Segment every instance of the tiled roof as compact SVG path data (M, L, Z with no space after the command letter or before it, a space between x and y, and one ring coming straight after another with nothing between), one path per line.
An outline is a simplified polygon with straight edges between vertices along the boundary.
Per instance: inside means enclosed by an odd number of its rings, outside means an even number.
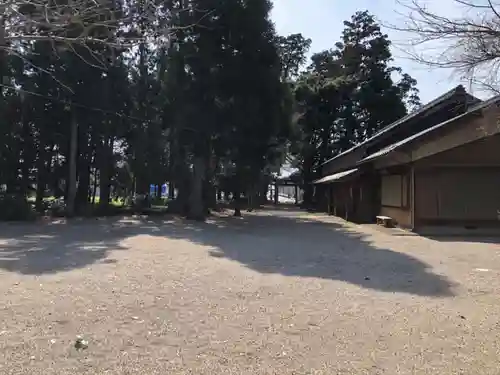
M328 163L336 159L348 154L361 147L365 145L371 144L383 135L400 126L410 120L422 114L445 101L450 98L454 95L460 92L467 93L462 85L460 85L447 92L423 106L417 110L401 118L387 126L382 129L375 134L371 137L351 148L337 155L323 163L323 165Z
M492 98L483 102L481 102L473 106L466 112L453 118L420 132L405 139L388 146L372 154L361 160L358 164L364 163L378 158L384 156L409 143L422 137L427 134L431 133L452 123L470 114L485 108L489 106L500 102L500 95Z

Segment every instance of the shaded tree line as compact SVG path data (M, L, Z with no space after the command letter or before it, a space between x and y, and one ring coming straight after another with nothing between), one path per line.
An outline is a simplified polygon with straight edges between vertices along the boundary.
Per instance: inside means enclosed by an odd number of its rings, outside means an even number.
M0 183L5 189L4 195L24 200L33 197L37 211L43 211L46 195L65 197L67 216L110 211L113 194L123 197L149 193L150 184L161 185L167 181L178 189L178 195L169 208L194 219L203 219L216 204L216 189L231 192L236 201L235 214L241 214L237 199L244 194L264 201L271 178L271 166L282 163L286 155L292 155L301 170L302 182L307 187L322 162L370 135L419 103L414 80L391 65L390 42L367 12L357 13L347 24L341 40L333 49L313 55L311 64L303 71L311 41L299 34L278 36L270 19L271 2L267 0L156 0L141 2L126 0L110 0L105 12L77 12L86 16L67 17L56 1L49 22L35 22L38 9L36 1L26 2L29 6L16 8L16 13L0 8ZM78 7L93 9L93 1L78 0ZM30 21L28 30L12 27Z
M288 88L281 80L281 63L274 27L269 17L271 1L177 0L143 2L116 0L110 1L105 12L82 12L84 19L73 14L68 18L57 3L51 9L49 22L31 22L29 30L13 26L37 19L37 2L28 2L14 12L2 9L1 69L2 121L0 157L0 182L7 192L22 197L33 196L40 211L47 195L64 196L68 215L87 213L98 200L103 213L110 205L112 192L125 196L148 193L150 185L169 182L179 190L176 210L200 220L215 202L214 186L224 184L236 197L249 190L258 191L262 173L286 138L289 121ZM93 2L78 0L80 9L94 9Z

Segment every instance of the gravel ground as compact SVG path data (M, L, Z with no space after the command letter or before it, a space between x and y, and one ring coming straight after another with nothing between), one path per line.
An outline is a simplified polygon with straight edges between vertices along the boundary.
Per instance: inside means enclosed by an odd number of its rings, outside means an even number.
M395 236L374 229L345 223L335 218L283 210L248 214L242 219L220 217L201 224L171 219L137 219L77 221L68 224L55 222L35 225L16 224L0 226L0 289L3 299L0 309L0 374L368 374L498 374L500 366L500 303L499 297L500 249L496 242L477 239L473 242L438 240L409 236L395 230ZM87 350L76 350L73 345L78 334L90 343Z

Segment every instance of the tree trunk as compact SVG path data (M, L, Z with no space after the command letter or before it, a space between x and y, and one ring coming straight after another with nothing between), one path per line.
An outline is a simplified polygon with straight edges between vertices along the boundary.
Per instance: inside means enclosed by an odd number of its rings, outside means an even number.
M189 199L190 195L191 183L190 179L184 176L184 180L179 183L178 187L178 194L172 205L174 207L174 212L183 215L189 215Z
M241 197L240 180L237 175L234 181L234 189L232 199L233 199L234 209L234 216L236 217L240 217L242 216L241 211L241 204L240 199Z
M67 215L71 217L75 214L75 203L77 184L77 157L78 135L78 124L76 116L76 113L73 113L71 122L70 139L69 157L68 166L68 177L67 181L68 185L67 194L67 201L66 203Z
M310 183L306 183L304 184L304 188L303 203L304 207L308 208L312 206L313 194L313 188L311 184Z
M78 186L76 194L76 211L80 213L86 212L89 204L90 179L90 167L88 166L79 169Z
M175 186L173 182L171 180L168 184L168 196L170 200L176 199L175 198Z
M37 178L36 195L35 207L37 212L42 213L44 210L43 200L45 187L44 174L43 172L39 170L37 174Z
M269 182L267 178L265 178L265 180L261 188L259 199L259 203L262 204L266 204L268 200L267 197L268 197L269 187Z
M85 159L80 165L79 169L78 180L78 186L76 194L76 212L85 212L89 202L90 180L90 167ZM88 164L85 166L83 165Z
M176 136L175 127L171 131L171 135L169 141L169 146L168 175L169 175L168 182L168 196L169 200L175 200L175 188L176 182L175 177L176 167L178 159L178 149L177 144L174 137Z
M159 200L162 198L162 183L157 183L156 186L156 199Z
M203 192L203 198L205 206L206 213L209 214L211 209L216 209L217 205L217 190L215 186L215 178L214 174L215 174L214 168L212 163L207 163L206 168L205 178Z
M65 180L66 173L63 172L64 168L59 164L58 160L60 155L58 150L56 146L52 143L50 150L50 152L47 156L47 167L46 169L47 173L46 177L47 179L48 185L52 191L52 194L55 198L66 197L65 193L66 187L64 185L64 189L61 188L61 180L64 180L65 185L67 184Z
M248 206L247 207L247 212L252 212L254 208L255 196L255 188L256 187L252 186L248 188L247 193Z
M303 198L303 205L305 208L309 208L312 206L313 200L313 193L314 195L312 181L313 179L311 164L310 162L304 163L303 176L303 191L304 189Z
M236 190L233 195L234 209L234 216L236 217L240 217L242 216L241 212L240 199L241 194L238 188Z
M6 21L5 8L0 9L0 84L4 84L4 76L6 68L6 43L5 39L6 33ZM0 116L3 115L3 108L4 104L3 95L3 90L0 90Z
M149 181L146 180L145 175L146 174L141 174L136 178L135 189L137 194L141 194L145 195L150 193L150 186Z
M114 143L112 137L109 137L104 140L101 154L99 170L100 170L99 177L100 175L100 184L99 207L105 208L109 206L110 197L111 173L111 164L113 145Z
M187 165L185 161L186 160L184 150L179 148L178 156L176 159L176 164L173 170L174 172L171 181L175 178L175 185L172 186L172 190L173 192L175 187L177 190L177 194L174 199L169 205L169 210L172 212L183 215L188 215L189 207L189 200L191 185L191 174Z
M205 161L203 157L198 156L194 158L193 165L193 170L191 184L191 188L189 202L189 209L188 218L195 220L205 220L206 213L203 201L203 184L205 176L206 169L205 168Z
M43 203L45 188L47 183L46 178L47 163L46 159L48 155L46 151L45 145L43 141L41 140L39 145L38 158L36 162L37 171L36 180L36 200L35 207L38 212L43 212L44 207Z
M32 191L30 184L30 168L33 165L32 161L24 161L22 164L21 168L22 174L20 184L20 194L24 196L30 195Z
M204 187L203 195L203 199L205 207L207 214L209 214L211 209L215 209L217 206L217 196L216 189L213 183L213 181L209 180L205 180Z
M86 131L82 131L84 136L80 136L79 148L80 154L80 158L78 164L78 186L76 196L76 210L78 213L87 211L89 200L91 164L91 155L89 155L89 143L90 139L85 136Z
M95 168L94 171L94 176L92 190L92 205L95 205L96 194L97 190L97 184L98 180L97 176L98 176L97 168Z

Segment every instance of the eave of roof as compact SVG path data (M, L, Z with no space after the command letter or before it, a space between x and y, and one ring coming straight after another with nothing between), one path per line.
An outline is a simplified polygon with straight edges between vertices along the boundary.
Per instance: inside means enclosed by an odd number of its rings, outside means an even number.
M423 114L438 105L452 97L456 94L461 92L473 97L467 93L462 85L459 85L454 88L428 103L417 110L403 117L389 125L385 127L379 131L371 137L362 142L324 162L322 165L329 163L332 161L350 153L363 146L371 143L384 134L403 124L419 115Z
M326 176L313 182L313 184L320 184L337 181L352 175L356 172L358 171L357 167L356 169L353 169L333 174L332 175Z
M479 103L473 106L466 112L453 118L420 132L405 139L388 146L368 156L357 163L358 165L364 163L369 162L389 154L405 145L409 144L414 141L419 139L426 135L431 133L448 125L453 123L462 118L485 108L495 104L500 103L500 94L487 100Z

